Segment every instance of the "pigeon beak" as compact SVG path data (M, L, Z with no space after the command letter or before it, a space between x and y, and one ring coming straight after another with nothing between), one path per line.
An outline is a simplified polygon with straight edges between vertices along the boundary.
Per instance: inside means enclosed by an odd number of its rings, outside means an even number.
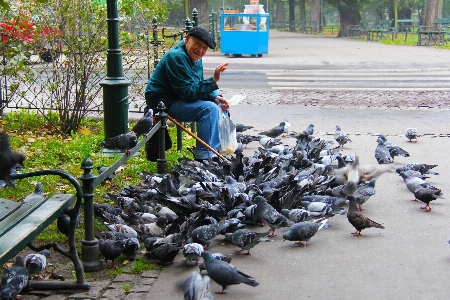
M283 239L283 242L285 242L285 239Z

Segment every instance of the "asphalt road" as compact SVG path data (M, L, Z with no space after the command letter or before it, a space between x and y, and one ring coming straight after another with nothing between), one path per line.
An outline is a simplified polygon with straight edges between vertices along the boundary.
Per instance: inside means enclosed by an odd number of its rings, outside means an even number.
M259 58L253 58L247 55L240 57L228 57L218 52L208 52L203 61L207 75L211 75L216 65L225 62L231 63L219 83L220 88L229 88L257 90L287 89L300 90L310 89L339 90L450 90L450 69L446 62L450 62L449 55L449 50L438 49L424 46L401 46L387 45L376 42L357 41L351 39L328 37L321 37L303 34L275 31L271 31L269 39L269 53Z

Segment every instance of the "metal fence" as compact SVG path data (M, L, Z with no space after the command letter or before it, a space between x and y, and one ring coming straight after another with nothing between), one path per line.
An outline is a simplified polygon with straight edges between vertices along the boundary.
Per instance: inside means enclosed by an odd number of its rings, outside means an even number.
M5 111L17 109L38 110L54 110L56 106L54 102L56 97L54 84L64 84L53 79L56 64L62 65L60 70L64 70L66 61L65 55L57 50L48 53L33 51L27 52L24 62L25 68L13 69L9 67L15 63L16 55L8 55L10 47L14 47L13 39L0 36L0 116ZM192 16L192 21L188 18L183 21L184 27L167 26L160 24L155 17L149 22L141 22L131 26L125 27L127 31L133 30L132 35L135 39L122 46L122 57L123 75L132 82L128 89L129 112L143 112L145 106L144 91L149 78L158 62L164 53L178 43L192 26L200 25L210 30L214 39L219 40L217 14L212 13L207 20L198 21L198 12L194 9ZM103 111L102 87L98 84L106 75L106 60L107 46L105 43L104 49L93 54L92 65L90 69L92 73L89 79L88 91L90 95L89 100L85 102L83 110L101 115ZM80 93L75 84L70 90L71 93Z

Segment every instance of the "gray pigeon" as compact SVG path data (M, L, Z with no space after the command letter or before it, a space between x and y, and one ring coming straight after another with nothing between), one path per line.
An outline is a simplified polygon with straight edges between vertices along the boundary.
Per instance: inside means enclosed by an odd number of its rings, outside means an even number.
M3 132L0 132L0 180L4 180L7 186L15 187L14 181L10 179L10 175L14 172L17 165L21 165L23 168L25 159L22 154L17 152L13 152L10 147L9 138L7 134Z
M224 294L224 291L228 285L238 284L243 283L255 287L259 285L252 277L240 271L235 267L227 263L213 258L213 256L208 251L204 251L201 256L204 260L204 265L211 279L212 279L218 284L222 287L222 291L215 293L220 294Z
M306 218L310 216L310 212L308 210L300 209L281 209L281 214L282 214L289 219L295 223L301 222L306 220Z
M406 186L411 193L415 193L415 192L419 187L426 188L434 190L439 190L439 189L426 182L426 181L418 177L412 176L404 172L400 172L400 175L404 181L406 185ZM418 199L413 199L414 202Z
M247 126L243 124L238 123L234 124L236 125L236 132L242 132L247 130L250 129L255 128L252 126Z
M246 249L247 251L246 255L250 255L250 249L256 246L260 242L269 242L274 240L266 238L268 233L259 233L245 229L239 229L232 233L226 233L225 236L226 240L230 242L234 245L240 248L242 250L235 250L239 253Z
M275 138L279 136L283 133L284 133L285 129L285 122L281 122L279 125L266 131L261 132L260 135L269 136L267 137Z
M25 258L25 265L28 271L30 277L35 274L38 275L38 280L42 279L41 275L40 275L46 267L47 265L47 258L51 258L51 254L49 250L43 250L38 253L36 253L28 254Z
M153 125L153 111L152 109L148 109L148 110L141 119L139 119L133 127L131 132L134 132L138 139L143 134L146 138L147 136L148 131L149 132Z
M348 135L342 131L340 126L336 125L335 133L334 134L334 138L338 144L340 146L337 146L343 148L344 145L353 141L348 137Z
M279 139L277 139L263 135L259 135L258 137L259 139L259 143L266 149L272 148L274 146L281 144L281 140Z
M405 164L404 166L397 168L396 167L396 172L399 173L403 171L410 170L418 171L422 174L427 174L440 175L437 172L430 170L436 167L437 165L420 164L414 163L408 163L410 164Z
M375 227L376 228L384 229L385 227L382 225L368 218L360 212L359 212L356 204L355 197L352 195L348 195L347 198L349 201L349 208L347 214L348 221L355 227L356 231L352 233L355 236L360 236L363 229Z
M106 268L113 268L117 269L118 268L116 264L115 263L115 259L117 259L122 253L124 249L124 240L104 240L100 239L99 241L98 239L99 249L100 253L104 256L105 260ZM112 265L108 264L108 260L112 261Z
M408 140L408 142L412 142L413 138L414 139L416 143L417 141L418 132L416 128L407 128L405 132L405 135Z
M124 241L124 247L122 253L128 260L134 259L136 256L140 248L140 243L138 239L136 238L125 238Z
M308 134L309 135L313 135L314 131L314 126L313 124L309 124L306 130L306 131Z
M186 260L186 265L189 266L198 265L199 260L203 251L203 247L201 244L195 243L187 243L183 248L183 254Z
M396 145L392 142L387 140L385 136L383 135L379 135L378 139L381 139L386 147L388 148L390 155L392 159L392 162L394 162L394 157L397 156L410 157L409 153L403 149Z
M386 147L383 140L378 138L377 141L378 144L375 150L374 154L378 164L389 164L393 162L393 160L389 151L388 147Z
M210 283L210 278L207 274L202 276L199 272L193 271L188 278L183 281L179 286L184 292L184 300L213 300L214 298L211 292Z
M3 299L17 299L17 298L24 287L26 287L28 283L28 276L29 278L28 272L24 265L23 259L19 256L17 256L14 265L9 268L5 269L3 275L2 274L0 298Z
M414 195L416 199L426 204L426 206L422 207L420 209L424 209L428 212L432 211L431 210L431 206L429 204L430 202L435 200L438 198L443 198L443 196L440 189L427 188L425 187L420 186L414 191Z
M295 224L291 226L287 232L283 234L283 240L296 241L295 244L301 247L307 246L307 242L315 235L318 230L322 228L327 223L328 219L323 219L320 224L318 222L306 221Z
M360 211L364 210L362 206L371 196L375 195L376 192L374 187L375 187L376 178L372 178L367 184L360 184L360 185L353 194L354 195L356 199L356 203L359 205L359 209Z
M212 255L214 259L220 260L226 262L226 263L230 263L231 261L231 257L227 257L227 256L221 253L213 253ZM206 269L203 262L202 262L197 266L199 266L200 272Z
M204 248L206 250L215 237L219 234L222 229L222 224L223 224L225 220L223 220L223 221L219 223L211 224L200 226L191 231L191 236L188 240L188 243L197 243L201 244Z
M257 205L262 205L264 208L261 215L262 220L269 225L270 228L269 233L267 236L270 237L276 236L275 234L275 230L282 227L286 227L290 226L292 222L291 222L284 216L272 207L263 197L259 197L257 200ZM271 230L273 234L270 234Z
M137 144L137 136L134 134L128 133L124 133L126 134L122 134L109 138L105 139L102 143L101 141L101 146L107 149L117 149L121 151L125 151L127 155L130 155L130 150L136 146Z
M36 183L34 191L30 194L26 196L22 202L23 203L27 203L31 201L38 201L45 198L44 195L42 188L42 184L43 183L39 182L37 183Z

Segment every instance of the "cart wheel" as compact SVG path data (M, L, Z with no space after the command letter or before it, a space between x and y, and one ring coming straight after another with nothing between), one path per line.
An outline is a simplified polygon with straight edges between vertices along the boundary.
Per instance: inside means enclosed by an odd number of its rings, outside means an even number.
M49 63L53 61L53 57L50 51L49 50L46 50L41 52L40 51L39 55L42 60L47 63Z
M262 54L258 54L258 57L262 57Z

